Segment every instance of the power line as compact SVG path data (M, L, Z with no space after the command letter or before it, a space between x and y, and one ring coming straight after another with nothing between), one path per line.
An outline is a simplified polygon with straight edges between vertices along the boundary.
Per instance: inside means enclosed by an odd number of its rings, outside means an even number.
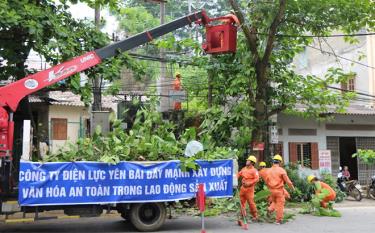
M368 32L370 33L366 33L348 34L342 34L324 35L301 35L283 34L277 34L274 36L279 37L284 37L307 38L328 38L347 37L358 37L367 36L371 36L375 35L375 32ZM258 33L255 32L250 34L265 35L270 35L267 33Z
M370 66L364 63L359 62L354 60L349 59L345 57L337 55L335 53L323 50L319 48L309 45L306 46L309 47L313 49L317 50L323 53L323 54L326 53L330 55L332 55L341 59L352 62L354 63L368 68L375 69L375 67L374 66Z
M335 90L339 90L345 92L355 93L355 94L369 97L374 98L375 98L375 95L371 95L366 93L354 91L353 89L353 91L345 89L335 87L331 86L327 86L327 88L333 89Z

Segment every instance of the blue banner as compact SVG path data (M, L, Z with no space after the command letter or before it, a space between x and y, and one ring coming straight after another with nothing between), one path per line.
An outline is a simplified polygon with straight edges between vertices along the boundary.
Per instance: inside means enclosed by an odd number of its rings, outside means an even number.
M21 162L19 177L19 202L20 206L53 205L92 204L119 203L152 202L173 201L194 198L197 191L197 186L200 182L205 184L205 189L207 197L232 197L233 187L233 160L216 160L214 161L197 161L201 168L196 171L182 172L178 161L166 161L149 165L132 162L124 162L114 165L97 162L55 162L47 163Z

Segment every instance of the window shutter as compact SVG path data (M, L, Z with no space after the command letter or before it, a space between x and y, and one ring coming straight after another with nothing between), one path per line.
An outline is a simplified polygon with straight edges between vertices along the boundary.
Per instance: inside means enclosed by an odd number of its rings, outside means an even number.
M67 119L56 118L52 118L51 120L52 128L52 139L55 140L67 140Z
M318 143L311 143L311 165L312 169L319 169L319 160Z
M289 142L289 161L292 163L296 163L294 164L298 163L297 150L297 143L295 143Z

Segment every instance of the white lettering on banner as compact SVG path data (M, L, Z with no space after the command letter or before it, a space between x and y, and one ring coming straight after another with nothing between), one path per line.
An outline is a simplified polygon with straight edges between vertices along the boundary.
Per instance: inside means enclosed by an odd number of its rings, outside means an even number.
M46 190L46 197L52 197L57 198L62 197L66 197L66 192L65 187L60 187L56 185L55 187L47 187Z
M163 194L170 194L172 195L182 193L186 193L187 191L187 189L186 184L176 184L170 183L169 185L167 184L163 185Z
M20 171L19 174L19 181L33 182L46 181L46 173L43 171L31 171L28 169L25 171Z
M197 183L190 183L189 186L189 192L191 192L196 193L198 190L199 184ZM204 184L204 191L206 191L206 185L204 182L203 186Z
M113 191L114 189L113 195L117 196L130 195L142 195L142 186L113 186Z
M146 178L149 179L158 179L162 178L162 170L158 169L152 169L154 170L146 171Z
M165 169L165 178L171 178L175 179L180 178L188 178L190 177L190 173L188 172L184 172L180 169L179 168L177 169Z
M83 63L84 63L90 60L94 59L94 54L90 54L80 59L80 62Z
M209 185L209 191L225 191L227 188L227 183L229 183L223 180L222 181L216 182L212 182L208 183Z
M83 187L70 187L69 193L69 197L82 197L83 195Z
M208 168L202 168L196 171L193 171L193 176L191 177L206 177L207 175Z
M80 180L85 180L85 171L76 169L72 170L64 170L62 176L63 176L63 180L70 180L76 182Z
M86 191L86 196L88 197L92 196L93 197L110 196L110 186L103 186L103 188L100 184L98 187L85 187Z
M117 168L114 170L110 170L108 171L110 179L111 180L125 180L126 178L126 170L120 170Z
M74 73L78 68L76 65L72 65L74 66L67 67L65 70L63 65L59 70L55 72L54 70L49 71L48 78L44 81L51 82L64 76L70 74Z
M24 199L27 198L43 198L43 188L34 188L32 185L30 188L26 188L22 189L22 195Z
M145 188L145 195L153 195L160 194L161 190L161 189L160 185L149 185L151 186L146 185Z
M58 180L59 179L59 175L60 171L59 170L57 171L50 171L49 174L49 179L52 180Z
M213 167L215 168L210 168L210 175L212 176L216 176L220 177L221 176L230 176L232 175L232 171L230 167Z
M144 177L144 171L142 170L129 170L129 179L143 179Z
M106 178L106 172L103 170L89 170L88 173L88 180L95 180L93 181L98 182L100 180L105 180Z

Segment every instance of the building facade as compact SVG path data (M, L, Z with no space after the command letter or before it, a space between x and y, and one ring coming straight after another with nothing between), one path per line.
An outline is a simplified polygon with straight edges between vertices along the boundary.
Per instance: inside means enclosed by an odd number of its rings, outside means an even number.
M358 179L363 185L369 179L368 175L375 175L375 167L367 167L358 159L351 156L359 149L375 149L375 36L369 36L358 37L358 44L350 44L339 38L318 39L293 61L297 73L304 75L315 75L323 79L325 74L330 67L339 67L345 72L354 72L353 76L348 83L338 83L334 85L339 91L352 91L358 93L344 114L332 112L323 113L330 117L325 121L318 121L314 119L305 119L293 115L279 114L277 118L277 124L279 131L279 144L275 145L276 151L282 153L286 162L298 163L314 170L319 169L319 151L329 150L331 154L332 173L336 176L340 166L348 166L353 179Z

